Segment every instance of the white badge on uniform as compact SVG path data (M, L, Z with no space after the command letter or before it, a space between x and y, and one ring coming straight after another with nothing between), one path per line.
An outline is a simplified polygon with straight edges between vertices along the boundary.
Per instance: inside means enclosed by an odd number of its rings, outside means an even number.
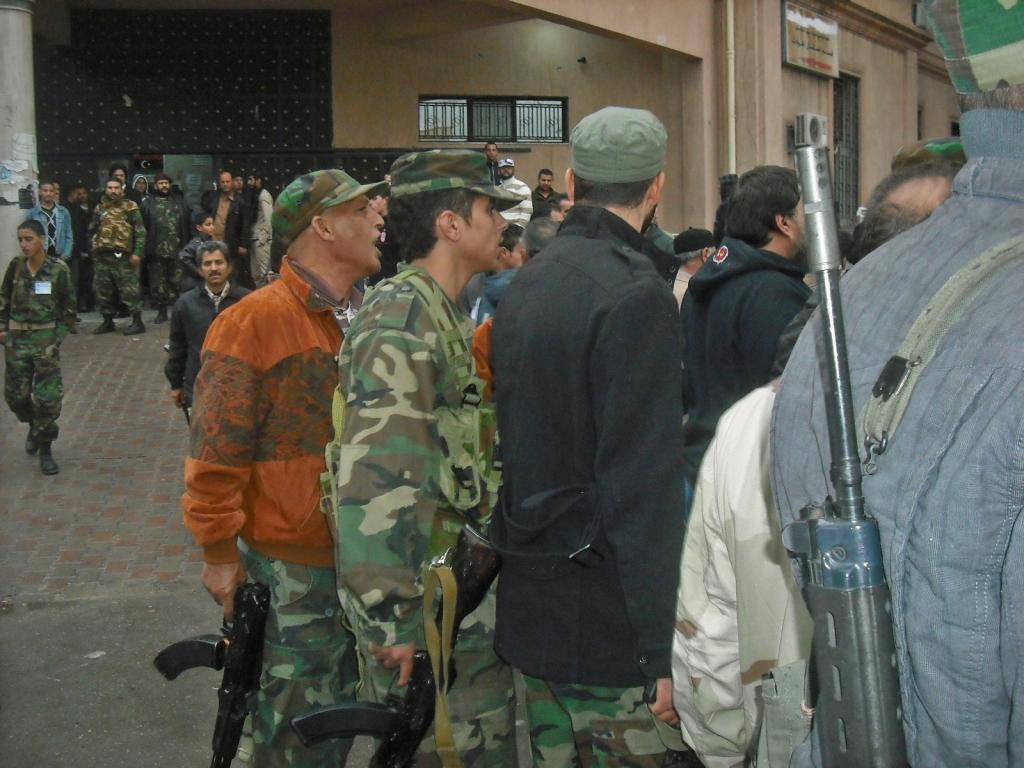
M51 281L41 281L34 281L34 293L37 295L50 295L52 292L52 285Z

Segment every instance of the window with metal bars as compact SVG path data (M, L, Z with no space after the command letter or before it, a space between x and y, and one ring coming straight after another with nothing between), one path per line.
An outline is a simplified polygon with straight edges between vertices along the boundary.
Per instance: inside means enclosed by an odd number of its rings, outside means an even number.
M418 109L419 141L466 142L478 143L492 140L503 143L564 143L567 139L568 125L567 99L546 97L471 97L430 95L420 97Z
M851 228L856 224L856 215L859 202L859 79L843 75L833 81L834 95L834 142L835 190L836 206L840 227Z

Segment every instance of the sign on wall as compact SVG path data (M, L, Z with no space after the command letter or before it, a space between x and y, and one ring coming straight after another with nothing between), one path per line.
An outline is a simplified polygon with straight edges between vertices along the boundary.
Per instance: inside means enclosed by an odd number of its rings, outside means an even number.
M838 48L839 26L836 20L813 12L793 3L785 2L783 8L783 61L789 65L827 77L839 78L839 61Z

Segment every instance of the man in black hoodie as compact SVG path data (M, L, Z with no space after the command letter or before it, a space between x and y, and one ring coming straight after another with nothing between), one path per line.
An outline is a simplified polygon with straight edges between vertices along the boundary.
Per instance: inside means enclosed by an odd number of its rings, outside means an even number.
M760 166L742 175L733 193L721 246L692 279L681 307L684 347L684 398L689 412L684 431L684 468L688 489L691 493L703 455L711 440L721 414L750 391L770 381L772 364L780 335L811 294L802 277L806 274L805 231L797 177L792 170L776 166Z

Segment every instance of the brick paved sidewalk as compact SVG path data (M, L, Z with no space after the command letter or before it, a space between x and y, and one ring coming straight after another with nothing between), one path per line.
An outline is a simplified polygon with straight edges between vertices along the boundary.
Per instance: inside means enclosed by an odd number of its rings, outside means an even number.
M120 333L92 336L99 315L85 315L79 334L69 336L61 349L65 391L59 438L54 444L54 455L62 470L50 478L39 473L38 458L24 453L25 428L4 405L0 419L0 598L24 601L93 597L184 582L190 586L199 585L200 555L183 526L179 501L183 488L183 460L188 447L188 433L182 413L171 405L163 369L168 326L149 323L154 313L146 312L147 332L137 337L123 337Z

